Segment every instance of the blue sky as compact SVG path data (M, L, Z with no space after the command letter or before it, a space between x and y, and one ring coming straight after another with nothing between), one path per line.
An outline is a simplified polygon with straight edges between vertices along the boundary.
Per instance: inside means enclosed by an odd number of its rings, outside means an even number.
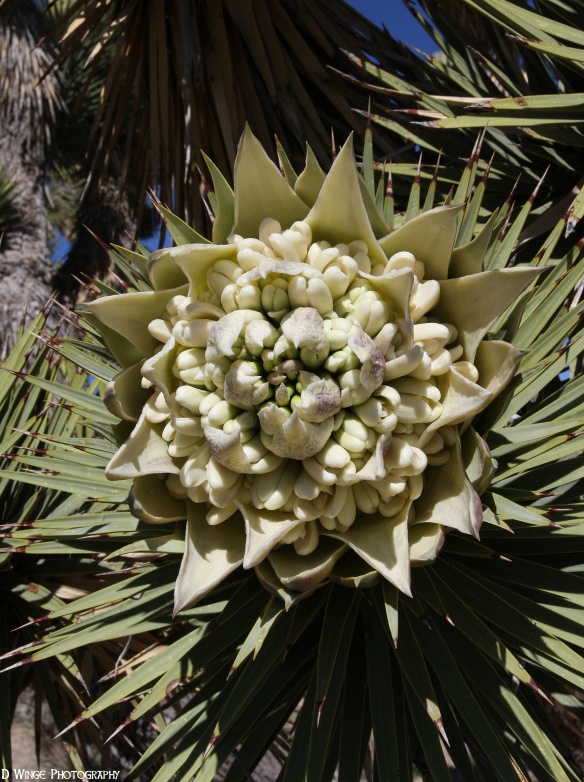
M407 44L411 44L429 53L435 52L436 46L405 6L401 0L347 0L351 5L363 15L380 26L385 25L393 37Z

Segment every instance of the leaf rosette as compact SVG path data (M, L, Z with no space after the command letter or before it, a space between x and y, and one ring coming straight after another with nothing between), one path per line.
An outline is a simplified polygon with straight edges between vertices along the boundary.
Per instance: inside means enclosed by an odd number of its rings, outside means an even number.
M240 566L254 568L263 584L290 603L331 580L358 586L383 578L410 595L410 567L433 562L449 529L478 537L483 516L480 496L495 469L487 447L470 423L510 382L522 353L507 342L486 338L490 327L540 272L534 268L481 269L485 243L479 239L454 250L461 207L448 205L425 212L393 231L385 224L356 169L351 140L341 149L326 178L309 153L305 170L291 186L250 132L246 131L239 146L233 193L213 167L218 209L211 243L186 244L152 253L148 269L153 290L101 297L89 306L111 351L125 367L109 386L105 402L118 416L136 425L106 469L110 479L134 479L130 505L142 520L154 522L186 520L186 545L176 588L176 610L190 606Z

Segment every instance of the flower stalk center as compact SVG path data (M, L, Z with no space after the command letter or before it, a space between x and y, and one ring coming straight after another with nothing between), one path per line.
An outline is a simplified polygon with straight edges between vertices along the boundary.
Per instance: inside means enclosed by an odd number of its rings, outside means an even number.
M283 541L296 544L299 553L308 553L318 544L317 523L327 530L347 530L359 512L377 512L390 519L421 494L427 463L440 464L448 459L451 451L442 431L428 435L427 429L442 413L439 378L460 356L456 328L429 320L425 315L436 299L434 287L423 281L424 267L409 253L398 253L384 266L372 264L364 241L331 247L327 242L313 242L308 224L299 222L283 232L273 219L262 223L259 240L230 236L237 251L236 260L218 260L207 274L207 288L196 297L176 296L169 301L166 315L150 328L160 342L174 344L172 373L178 385L174 391L160 392L158 407L169 409L164 434L171 456L182 460L180 483L191 500L210 503L208 519L217 524L236 510L242 499L257 508L287 512L306 523L293 528ZM216 466L223 479L213 484L203 466L205 459ZM144 367L147 376L166 355L163 348Z

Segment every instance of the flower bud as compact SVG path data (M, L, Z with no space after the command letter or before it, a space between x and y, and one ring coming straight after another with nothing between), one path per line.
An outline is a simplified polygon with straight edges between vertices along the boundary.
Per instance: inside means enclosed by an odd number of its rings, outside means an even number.
M168 321L159 318L150 322L148 326L148 330L151 335L161 342L166 343L172 335L171 327Z
M200 418L184 417L172 417L170 423L174 430L185 435L199 438L203 436L203 431Z
M477 383L479 375L478 371L475 366L471 363L467 361L459 361L453 364L453 368L460 374L472 382Z
M261 296L261 305L264 311L276 320L280 321L289 310L290 312L291 306L287 292L287 288L286 283L282 280L276 279L274 284L269 283L262 289Z
M390 257L387 264L386 271L392 271L405 268L410 269L413 271L416 260L415 256L411 253L406 251L401 251L396 253Z
M438 281L434 280L429 280L417 286L417 288L410 302L410 310L412 321L416 323L437 304L440 296L440 285Z
M281 227L280 223L276 220L268 217L263 220L262 221L259 228L259 237L260 241L267 245L269 241L269 236L274 233L281 233Z
M258 267L265 257L262 253L264 247L260 241L254 249L248 245L243 249L238 251L237 258L238 263L241 268L240 271L247 272Z
M268 239L269 243L278 256L286 260L294 262L300 262L301 260L294 242L286 235L277 233L271 233Z
M175 396L177 404L178 404L196 414L200 414L200 407L201 403L210 393L194 387L190 385L185 385L178 388Z
M314 551L318 545L319 537L317 527L315 521L312 520L305 525L305 531L303 537L296 539L293 544L298 555L306 556Z

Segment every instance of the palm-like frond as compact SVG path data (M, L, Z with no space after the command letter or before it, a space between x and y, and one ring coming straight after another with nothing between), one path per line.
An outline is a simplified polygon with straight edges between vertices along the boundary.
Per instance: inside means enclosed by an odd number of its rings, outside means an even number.
M260 587L255 577L238 571L201 602L172 619L172 594L182 547L182 523L174 531L136 522L118 502L128 487L107 485L99 471L114 447L106 437L111 417L82 375L73 387L37 372L28 374L29 395L42 390L75 411L62 419L77 425L86 419L105 439L72 439L72 428L55 438L38 426L23 445L44 448L43 459L20 447L11 459L7 485L20 492L29 483L59 490L59 501L34 513L37 520L28 525L18 516L6 542L25 564L41 554L56 563L66 553L71 561L111 570L113 583L49 610L44 624L57 625L21 651L26 663L68 656L80 645L113 643L129 634L154 633L159 643L148 655L141 649L125 652L111 678L114 684L70 721L84 726L97 716L102 723L121 700L132 704L120 731L148 715L160 732L133 768L132 779L143 773L157 780L212 780L221 766L232 761L225 780L243 780L270 749L287 721L281 780L331 780L337 767L342 779L360 781L372 734L378 779L413 780L414 766L432 780L451 780L445 749L463 780L517 781L531 774L541 781L565 782L579 778L569 752L550 720L555 713L582 719L582 705L574 695L583 688L582 470L580 437L584 418L581 369L580 292L584 264L574 231L584 212L584 200L580 194L537 251L522 261L546 268L538 286L525 294L493 328L493 336L511 339L524 350L520 375L508 396L485 410L474 424L499 462L497 476L483 496L485 519L480 543L453 532L434 566L414 570L412 599L387 584L350 589L330 584L288 610ZM473 156L452 198L464 206L457 230L460 247L476 234L484 249L484 268L500 268L518 259L516 243L530 206L513 215L506 203L496 216L497 230L485 229L480 207L485 187ZM400 213L379 183L366 145L364 183L388 221L396 225L434 206L436 182L425 193L417 180ZM85 341L58 345L61 358L104 380L114 372L89 325ZM128 285L141 291L149 284L142 255L119 250L116 262ZM167 225L178 244L196 237L191 229L170 216Z
M136 210L139 217L147 187L156 186L158 194L182 218L201 223L199 170L203 165L200 149L208 153L226 175L231 171L240 134L246 119L267 148L272 150L275 131L289 152L299 154L306 138L322 161L329 158L331 127L342 137L361 124L351 108L353 100L366 107L366 96L341 87L325 66L340 63L339 46L361 55L375 39L383 40L381 31L340 0L325 0L300 6L287 0L270 3L210 2L196 3L101 1L96 3L74 2L67 6L58 24L63 49L58 62L83 50L89 54L84 73L85 84L76 108L82 107L86 90L102 84L94 125L95 153L92 157L89 188L100 182L113 170L120 170L122 189L127 179L136 186Z
M549 165L552 171L544 186L552 204L558 204L546 231L575 198L582 158L582 95L584 91L581 48L584 41L580 3L574 1L531 3L521 0L451 0L444 2L421 0L417 5L407 2L409 8L436 43L436 52L430 55L414 52L404 69L396 71L393 55L376 48L374 61L366 58L352 64L361 67L361 80L372 93L374 121L387 131L424 148L426 162L441 150L443 165L457 166L477 129L486 128L483 154L487 159L493 154L493 191L499 195L498 180L503 190L523 171L518 192L526 195Z
M83 595L87 599L102 583L115 584L121 577L119 561L113 565L103 559L117 544L116 537L122 533L127 541L137 523L120 505L128 492L103 481L103 467L115 449L111 442L94 434L114 421L95 394L114 369L102 355L95 356L84 346L77 351L76 365L60 357L56 351L60 343L57 335L46 332L46 311L22 329L12 351L0 369L0 502L4 511L1 525L0 582L3 604L0 644L4 655L18 644L30 649L50 630L59 631L68 602ZM36 682L36 693L46 699L60 731L86 706L88 681L111 671L120 655L120 645L106 642L86 653L75 646L53 658L50 663L27 672L17 667L4 676L8 697L3 698L0 743L3 767L10 767L10 725L17 698L31 678ZM73 767L80 770L95 762L110 763L99 729L89 722L81 734L63 739ZM128 649L134 654L157 648L158 639L147 632L134 638ZM46 530L37 529L38 519L45 519ZM72 344L63 348L65 354L74 348ZM27 545L31 536L35 541L31 548ZM59 395L65 389L66 399Z

